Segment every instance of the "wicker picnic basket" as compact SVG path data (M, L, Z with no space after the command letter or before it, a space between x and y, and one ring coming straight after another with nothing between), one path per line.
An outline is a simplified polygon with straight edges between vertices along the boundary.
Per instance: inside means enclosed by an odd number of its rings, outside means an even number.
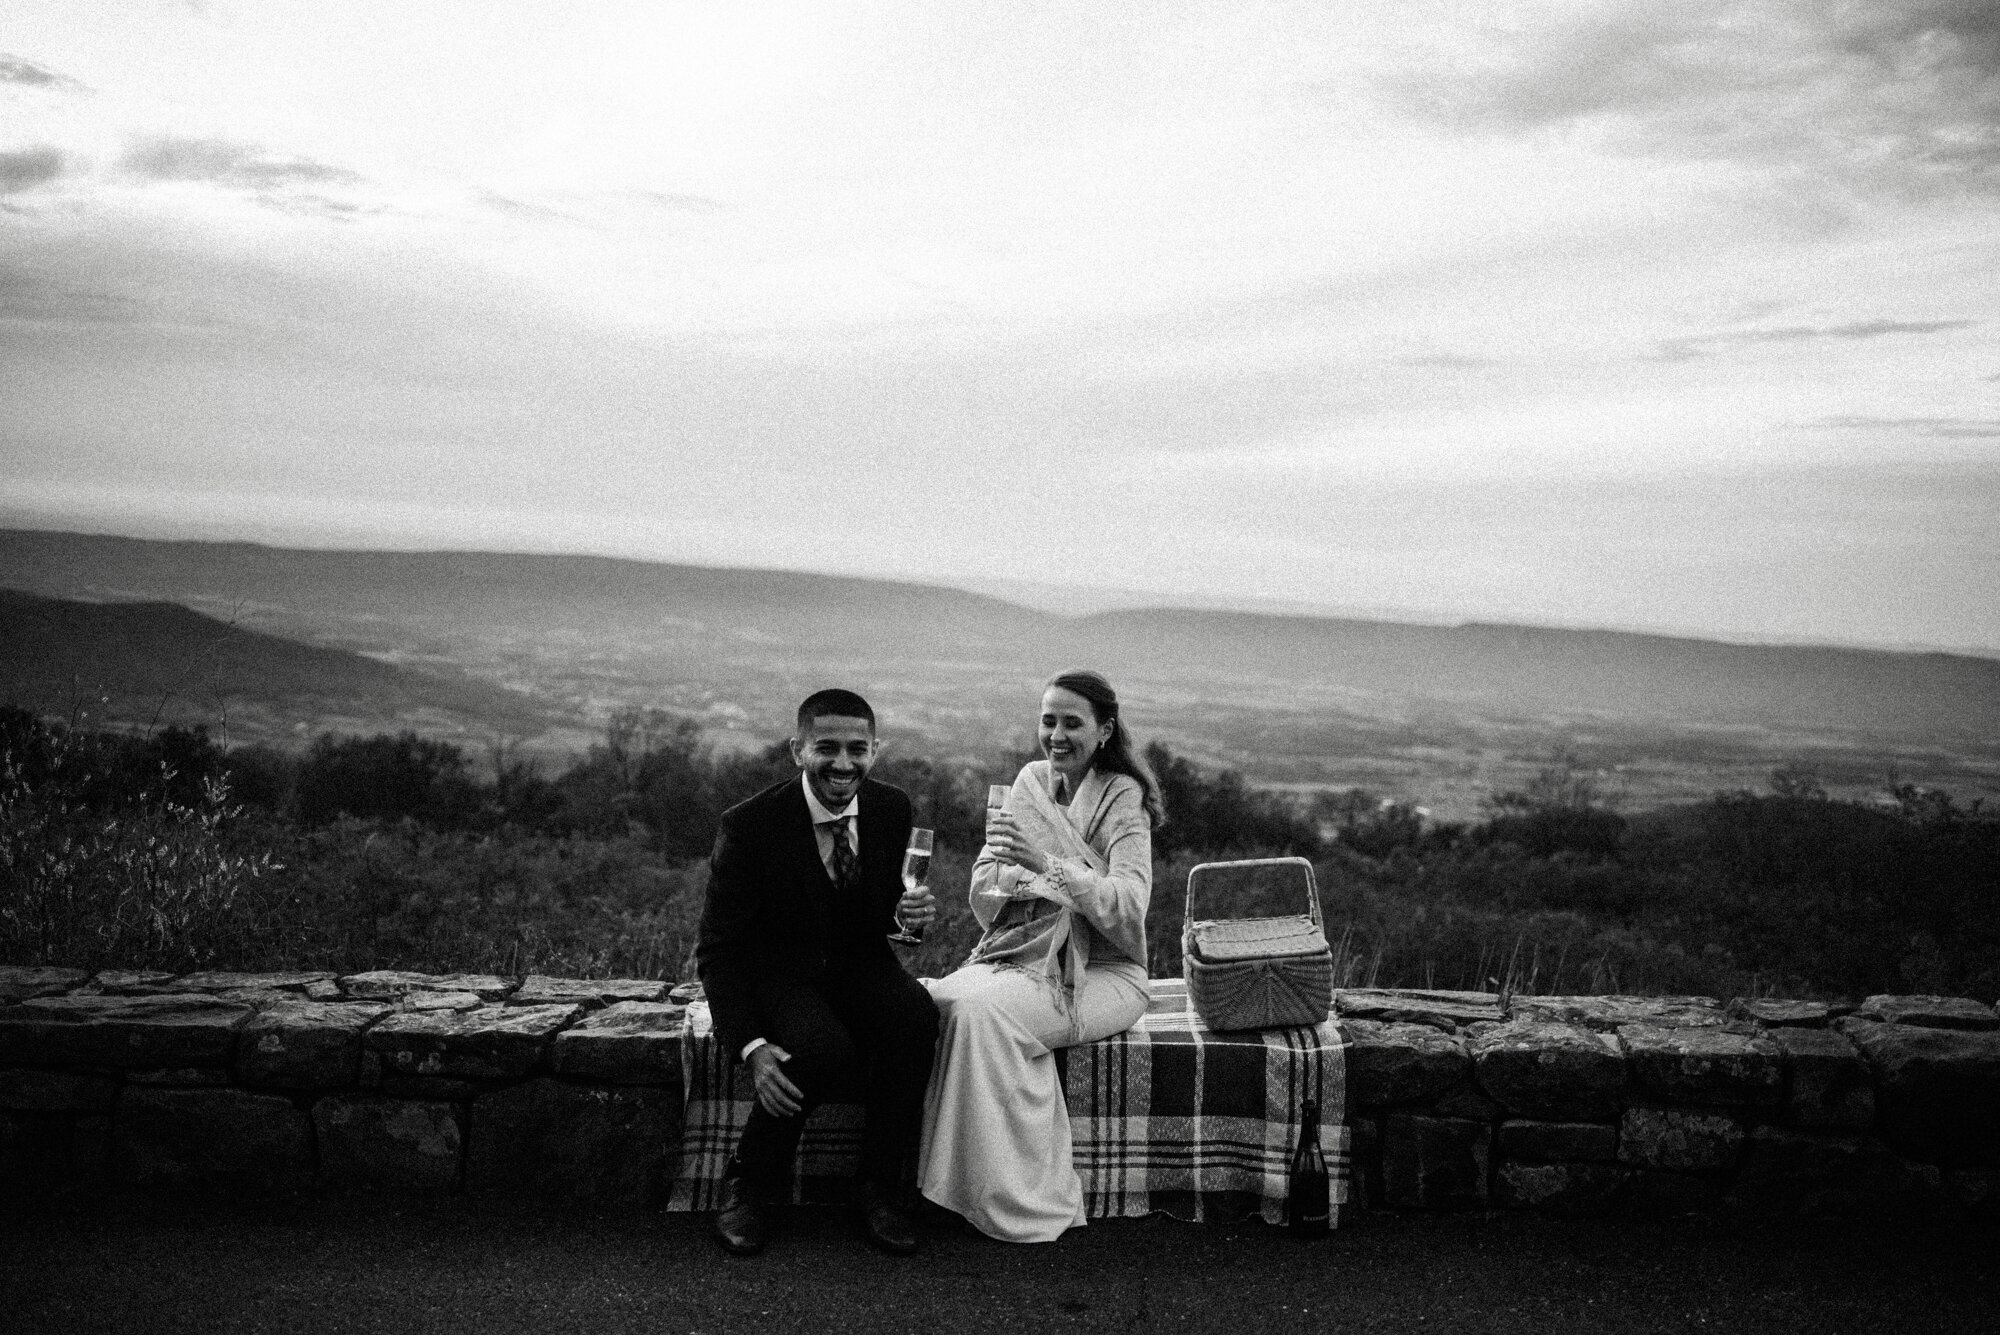
M1311 864L1301 856L1200 864L1189 872L1186 918L1182 933L1183 969L1191 1005L1209 1029L1222 1031L1320 1024L1331 1009L1333 968ZM1266 918L1196 919L1195 910L1196 886L1206 873L1266 866L1294 866L1302 871L1308 913Z

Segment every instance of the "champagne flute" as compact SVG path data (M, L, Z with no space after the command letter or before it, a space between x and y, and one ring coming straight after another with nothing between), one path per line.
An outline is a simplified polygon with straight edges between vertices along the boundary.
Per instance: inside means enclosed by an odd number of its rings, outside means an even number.
M994 784L988 786L986 800L989 836L990 832L992 814L1003 809L1010 794L1011 789L1008 785Z
M934 846L934 830L919 827L912 829L902 863L901 880L907 894L925 883ZM920 945L925 937L923 925L909 926L904 924L898 914L896 921L898 930L888 935L888 941L897 944Z

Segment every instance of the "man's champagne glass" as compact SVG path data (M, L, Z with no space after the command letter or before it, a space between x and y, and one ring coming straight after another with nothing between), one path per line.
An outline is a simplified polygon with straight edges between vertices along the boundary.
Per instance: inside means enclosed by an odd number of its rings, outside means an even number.
M914 891L919 885L925 885L934 845L934 831L926 828L913 828L903 859L901 877L906 893ZM914 927L903 924L899 914L896 919L898 930L887 937L892 943L910 945L922 944L925 928L920 924Z

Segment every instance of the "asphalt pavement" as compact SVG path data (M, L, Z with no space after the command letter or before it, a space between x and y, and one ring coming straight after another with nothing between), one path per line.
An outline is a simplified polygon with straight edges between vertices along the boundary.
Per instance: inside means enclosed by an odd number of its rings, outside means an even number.
M931 1224L919 1257L894 1260L866 1249L843 1210L796 1209L768 1253L755 1259L726 1258L708 1241L701 1218L647 1212L587 1213L513 1201L361 1198L266 1200L125 1195L8 1210L0 1220L0 1327L9 1334L319 1332L725 1335L738 1331L913 1332L936 1335L1178 1331L1482 1332L1963 1332L2000 1330L2000 1230L1959 1225L1866 1225L1686 1218L1565 1221L1513 1215L1415 1216L1354 1213L1332 1238L1302 1244L1260 1224L1194 1226L1162 1218L1097 1222L1048 1246L1005 1246L958 1226Z

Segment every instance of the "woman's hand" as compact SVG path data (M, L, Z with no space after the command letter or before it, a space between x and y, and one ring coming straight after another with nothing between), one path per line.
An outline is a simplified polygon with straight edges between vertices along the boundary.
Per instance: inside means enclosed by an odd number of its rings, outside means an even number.
M1033 875L1041 875L1048 869L1049 859L1021 834L1017 820L1012 813L996 809L988 812L987 833L986 842L1000 862L1019 866Z

